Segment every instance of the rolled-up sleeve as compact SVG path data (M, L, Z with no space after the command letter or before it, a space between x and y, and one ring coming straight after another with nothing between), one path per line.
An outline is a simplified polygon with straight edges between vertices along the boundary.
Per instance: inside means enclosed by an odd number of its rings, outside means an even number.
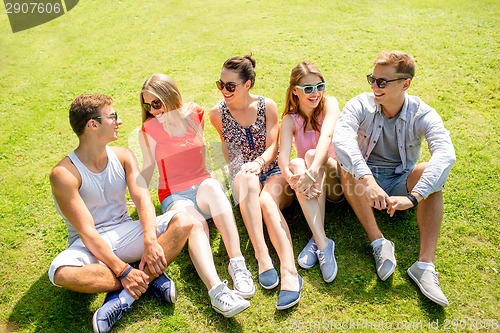
M442 120L435 110L432 110L416 120L416 125L418 133L425 136L431 157L422 175L412 191L420 193L425 199L431 194L442 190L453 165L456 160L455 152L449 132L444 126Z
M345 106L341 115L340 116L335 129L332 141L338 161L343 170L352 174L354 178L358 179L365 175L372 173L366 163L358 143L358 132L362 117L363 109L362 103L358 97L350 100Z

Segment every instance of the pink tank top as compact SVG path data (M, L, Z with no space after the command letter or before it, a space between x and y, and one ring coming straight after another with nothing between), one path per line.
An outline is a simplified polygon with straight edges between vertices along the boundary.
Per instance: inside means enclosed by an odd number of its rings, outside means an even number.
M315 149L317 145L320 135L319 131L312 130L308 130L304 131L304 122L301 116L297 114L290 114L294 122L295 126L294 147L296 151L299 158L304 158L306 152L311 149ZM334 151L333 145L330 144L328 152L328 157L336 158ZM321 125L324 117L318 118ZM320 124L319 129L321 130L321 126Z

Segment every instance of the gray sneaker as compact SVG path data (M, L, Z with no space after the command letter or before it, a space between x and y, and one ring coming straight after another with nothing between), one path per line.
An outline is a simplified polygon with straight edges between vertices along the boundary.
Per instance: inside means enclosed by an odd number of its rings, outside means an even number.
M318 249L316 252L318 260L320 264L320 269L322 273L323 278L325 282L332 282L335 278L337 274L337 265L334 253L335 244L333 240L327 238L327 244L326 248L322 251Z
M381 280L383 281L387 280L394 271L396 266L396 260L394 254L394 243L388 240L384 240L382 245L373 248L373 256L374 256L377 273Z
M242 297L236 294L227 287L227 281L225 281L220 284L212 288L209 292L210 297L212 306L215 311L227 317L232 317L237 314L243 311L249 307L250 303Z
M316 252L318 248L313 238L311 238L308 242L307 244L300 253L298 257L298 262L299 266L305 269L309 269L313 267L318 261L318 260Z
M431 269L419 269L416 261L407 271L408 274L412 279L418 286L423 294L428 298L438 304L447 307L449 303L446 297L442 291L438 279L438 274L435 270Z

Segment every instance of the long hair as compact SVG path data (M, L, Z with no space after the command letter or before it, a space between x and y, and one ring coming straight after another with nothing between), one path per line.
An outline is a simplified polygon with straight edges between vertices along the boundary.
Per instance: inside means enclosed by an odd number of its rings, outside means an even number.
M298 96L293 93L295 86L299 84L300 80L308 74L313 74L319 77L324 82L324 77L317 67L312 62L303 61L292 69L290 79L290 84L287 90L285 104L285 108L282 117L288 114L298 114L303 120L304 128L304 132L309 122L314 130L319 132L321 124L319 122L319 118L323 110L325 102L325 98L324 93L320 102L313 112L313 113L310 119L300 108Z
M164 74L154 74L143 83L140 95L140 99L142 114L142 120L143 124L147 120L154 117L151 113L146 111L142 106L144 102L143 93L147 91L155 96L160 100L167 111L177 110L181 110L183 103L181 94L177 85L173 79L169 76Z

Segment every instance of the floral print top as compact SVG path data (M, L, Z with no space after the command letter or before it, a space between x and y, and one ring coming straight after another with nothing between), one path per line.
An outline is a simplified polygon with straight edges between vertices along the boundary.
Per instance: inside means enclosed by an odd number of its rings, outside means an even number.
M219 106L222 123L222 137L227 146L230 161L229 164L229 171L232 179L239 172L242 165L255 159L263 154L266 149L266 112L265 98L259 95L257 109L257 118L254 124L247 127L241 126L231 115L225 101L220 101ZM278 165L277 156L273 161L264 167L262 172L265 173Z

